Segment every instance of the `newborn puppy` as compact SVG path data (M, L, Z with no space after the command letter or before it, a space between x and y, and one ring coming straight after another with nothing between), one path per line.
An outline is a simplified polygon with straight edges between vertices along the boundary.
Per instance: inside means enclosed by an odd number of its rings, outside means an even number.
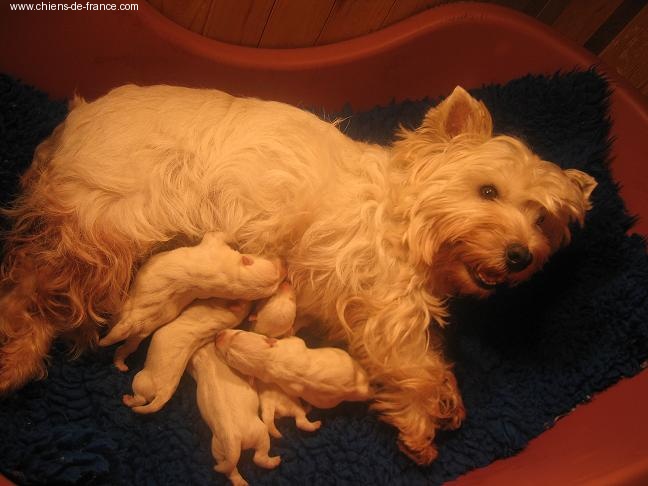
M249 318L253 323L251 331L272 337L280 337L291 333L296 316L296 294L292 285L285 280L280 286L277 293L262 301L258 304L255 314Z
M259 400L256 392L252 385L232 370L225 364L212 345L206 345L196 351L190 361L189 371L197 383L197 402L201 415L212 431L212 454L216 461L215 470L228 476L234 486L248 485L239 472L237 466L241 451L251 448L255 449L253 460L256 465L269 469L276 467L280 462L280 457L269 457L270 440L267 428L258 417Z
M283 268L278 259L271 260L255 256L243 255L228 246L222 233L205 233L200 245L192 247L183 247L154 255L139 270L119 321L99 343L103 347L127 339L126 343L117 350L116 363L123 363L123 359L136 350L140 342L159 327L175 318L194 299L220 298L253 300L267 297L275 292L283 277ZM126 369L119 364L120 369Z
M216 339L216 347L229 365L245 374L253 376L267 383L275 383L289 395L301 397L309 403L320 408L331 408L343 401L364 401L372 397L367 374L345 351L335 348L308 349L303 340L297 337L290 337L278 340L255 333L229 329L220 333Z
M283 390L276 385L271 383L266 383L259 381L257 387L260 403L261 417L263 421L268 428L270 435L276 438L281 438L282 436L275 424L275 418L286 417L294 417L297 427L301 430L312 432L320 428L321 421L311 422L306 415L306 411L299 398L287 395Z
M123 402L137 413L150 413L158 411L171 397L175 391L190 358L195 351L213 338L218 331L232 327L236 327L249 312L250 304L246 302L232 304L219 299L210 299L193 303L173 321L160 329L154 334L148 351L144 369L137 374L133 380L133 395L124 395ZM115 365L125 367L124 361L118 361Z

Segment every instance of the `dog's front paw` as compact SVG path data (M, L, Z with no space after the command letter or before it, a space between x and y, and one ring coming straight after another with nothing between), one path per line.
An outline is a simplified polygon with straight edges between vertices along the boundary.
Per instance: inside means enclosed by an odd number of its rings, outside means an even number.
M437 415L431 412L425 401L412 396L395 394L384 395L384 389L381 397L380 391L376 396L376 401L372 404L372 408L380 413L380 419L392 425L398 429L398 446L401 451L418 464L425 465L429 464L436 458L438 453L434 443L434 438L439 427Z
M398 444L399 449L418 464L425 465L429 464L436 459L438 452L434 442L437 429L455 429L459 427L465 417L465 412L461 398L456 392L456 383L453 376L447 387L442 388L440 395L436 400L420 401L413 400L389 421L399 429Z
M398 428L398 446L400 450L418 464L426 465L435 460L438 454L434 441L438 429L457 429L465 417L465 411L454 375L448 370L442 370L434 374L430 373L430 379L417 381L412 378L405 383L410 387L406 390L402 387L395 388L383 387L377 390L371 408L380 414L380 419ZM412 384L420 385L415 388Z
M453 373L449 371L445 375L445 379L443 385L439 391L439 420L440 428L448 430L454 430L459 428L466 417L466 413L461 395L458 388L456 379Z
M398 446L401 451L416 463L422 465L428 465L436 459L438 452L431 437L412 437L400 432L398 439Z

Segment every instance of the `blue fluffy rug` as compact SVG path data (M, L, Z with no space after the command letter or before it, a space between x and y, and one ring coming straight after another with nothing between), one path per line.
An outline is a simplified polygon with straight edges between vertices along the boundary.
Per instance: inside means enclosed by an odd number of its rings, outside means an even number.
M440 483L523 449L527 442L551 426L556 418L623 377L636 374L648 356L648 259L643 239L625 234L631 223L608 169L609 146L608 87L594 72L580 72L546 77L525 77L501 86L490 86L471 92L486 103L494 118L496 131L521 137L540 155L563 166L587 170L599 183L585 229L576 232L572 246L556 255L543 271L526 284L485 301L458 300L452 303L453 318L447 334L448 352L453 360L469 417L461 430L439 436L440 456L431 467L418 467L397 451L395 431L377 420L363 404L344 405L329 411L315 411L310 415L325 422L321 430L313 434L297 431L289 419L278 422L285 438L273 441L272 453L282 455L282 466L270 472L255 467L248 452L241 458L240 471L252 484L309 484L426 485ZM138 351L131 372L123 375L111 366L112 348L69 362L59 345L53 352L49 377L0 402L0 471L20 484L225 484L224 477L212 471L209 430L202 422L195 403L195 384L186 376L172 400L157 414L140 417L121 404L121 395L129 390L132 376L143 364L145 349ZM7 77L0 77L0 194L5 205L16 192L17 175L29 165L34 147L66 116L65 103L49 101L46 96ZM388 144L397 125L417 126L431 101L396 104L351 116L343 128L353 137Z

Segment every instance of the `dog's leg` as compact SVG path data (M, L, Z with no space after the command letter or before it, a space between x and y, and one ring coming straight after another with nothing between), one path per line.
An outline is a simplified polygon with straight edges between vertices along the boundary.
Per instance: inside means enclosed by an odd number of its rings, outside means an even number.
M350 336L350 354L357 359L370 377L370 381L376 390L371 408L380 414L380 419L395 426L399 432L399 446L403 452L419 464L428 464L436 458L437 451L433 441L437 430L441 428L457 428L461 423L465 414L460 394L450 366L444 359L438 342L433 342L436 336L429 332L431 313L429 309L429 300L421 295L404 296L382 305L372 307L373 315L363 321L364 311L354 313L351 308L346 309L347 321L354 332Z
M26 333L13 338L4 345L0 351L0 395L8 393L17 389L34 379L42 379L47 375L45 359L53 340L54 333L52 328L43 321L36 325L32 325Z
M36 314L32 314L23 311L26 306L27 296L21 295L22 289L18 286L6 294L0 301L0 312L13 318L10 322L0 317L0 339L2 343L0 350L0 396L21 387L29 381L36 378L40 379L45 377L47 373L44 359L48 352L55 333L54 328Z
M434 441L437 429L453 429L458 428L466 415L454 376L447 365L431 356L421 366L419 370L412 370L411 377L404 373L391 383L385 386L377 392L371 408L380 413L380 419L399 429L398 444L401 451L420 464L428 464L436 458L437 450Z
M44 362L52 341L59 336L71 343L73 353L77 355L98 341L98 323L120 308L130 281L136 246L126 238L118 239L114 232L86 235L74 220L51 208L49 212L40 209L42 203L28 195L22 199L15 209L5 212L14 219L14 229L5 242L6 252L0 275L0 395L20 387L31 379L44 377L47 373Z

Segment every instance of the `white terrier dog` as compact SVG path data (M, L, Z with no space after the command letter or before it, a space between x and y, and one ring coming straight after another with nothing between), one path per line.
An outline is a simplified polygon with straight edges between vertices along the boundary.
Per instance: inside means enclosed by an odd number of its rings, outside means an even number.
M332 339L345 339L350 353L368 373L376 390L372 408L399 431L399 447L418 463L429 463L437 456L433 440L437 428L457 428L465 415L454 376L442 353L439 329L444 325L447 298L456 294L489 295L498 285L519 283L538 270L551 254L570 239L569 221L583 222L595 180L578 170L564 170L535 156L522 142L507 136L493 136L491 118L485 106L459 87L439 106L430 110L417 130L403 130L392 147L384 147L353 141L311 113L281 103L236 98L218 91L159 86L151 87L124 86L91 103L75 99L68 117L36 151L32 167L22 178L23 194L7 213L13 220L2 273L0 309L0 391L6 392L45 374L44 359L55 336L70 339L78 352L99 339L99 325L121 310L135 268L153 253L173 246L178 238L198 240L209 231L224 231L239 251L282 258L297 294L297 324L318 325Z

